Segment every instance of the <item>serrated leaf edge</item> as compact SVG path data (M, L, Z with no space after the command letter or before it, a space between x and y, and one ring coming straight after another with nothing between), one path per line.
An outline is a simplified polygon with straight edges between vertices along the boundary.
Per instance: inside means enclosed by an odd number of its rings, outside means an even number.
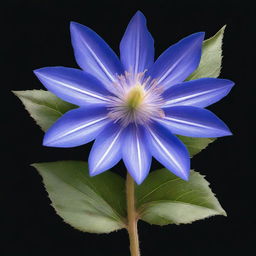
M221 209L221 211L217 211L217 210L211 208L205 207L199 204L193 204L175 200L160 200L148 202L143 204L137 209L138 219L143 220L143 214L144 216L147 211L145 210L144 209L149 205L155 202L155 203L162 202L170 202L177 203L199 207L211 210L212 211L216 213L211 214L204 218L199 218L201 219L190 221L192 222L176 223L170 223L173 224L177 224L175 225L184 224L190 224L194 222L195 221L206 219L213 216L220 215L227 217L227 214L220 204L218 199L217 198L215 193L213 193L209 182L205 179L204 180L205 184L208 188L212 194L218 202ZM145 198L156 191L156 190L165 185L171 181L176 181L180 179L181 178L175 178L175 179L167 181L167 182L161 184L151 192L149 193L144 197L140 200L138 202ZM196 171L195 172L192 168L191 172L195 175L198 175L204 178L207 176L205 175L203 175ZM162 224L164 225L160 225L160 226L169 225L167 224ZM164 217L161 218L165 219ZM169 221L168 219L165 220ZM161 171L161 169L158 170Z
M207 219L213 216L221 215L226 217L227 215L224 209L223 210L222 212L219 212L213 209L205 207L199 205L191 204L183 202L177 201L166 200L162 200L163 203L164 202L170 202L177 203L185 205L192 205L199 208L208 209L213 212L213 213L203 218L197 219L191 221L185 222L181 222L179 223L175 222L164 224L152 224L148 222L143 220L143 215L146 215L147 211L147 210L144 211L139 213L139 219L145 222L146 222L151 225L155 225L162 226L174 224L177 225L188 224L192 224L193 222L202 220ZM170 220L165 218L163 215L162 217L160 213L159 215L161 218L166 220L166 222L170 222ZM154 205L154 201L151 202L146 204L150 205L152 202ZM157 201L156 200L156 204L160 202L161 202L161 200Z
M61 218L63 222L67 224L73 228L83 232L93 233L102 234L107 234L112 232L117 231L120 229L127 228L126 222L121 220L125 219L117 213L120 218L120 220L108 215L97 208L92 204L88 202L88 204L89 204L98 211L102 213L102 215L117 222L119 224L120 228L112 230L113 231L107 232L99 232L91 231L87 229L86 230L82 229L81 228L70 223L63 218L62 219L61 214L53 201L47 188L48 188L47 184L46 184L44 176L41 173L36 166L44 163L34 163L29 165L34 168L35 168L38 173L39 173L42 180L43 185L49 199L50 199L51 203L50 205L52 206L57 215ZM71 186L79 192L83 194L80 190L69 184L67 184ZM110 206L110 208L114 210L116 212L104 199L102 199L106 204Z

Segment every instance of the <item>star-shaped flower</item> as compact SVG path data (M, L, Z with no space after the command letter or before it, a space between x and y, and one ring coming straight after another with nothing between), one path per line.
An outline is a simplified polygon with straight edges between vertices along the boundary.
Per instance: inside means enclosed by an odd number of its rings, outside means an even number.
M154 62L154 41L146 26L146 20L141 12L137 12L130 22L120 43L120 60L102 38L89 28L75 22L71 22L71 35L76 61L82 70L63 67L48 67L35 70L35 74L47 89L62 99L80 107L66 113L45 133L43 145L53 147L75 147L95 140L89 156L89 169L92 177L109 169L123 159L128 171L139 185L148 174L151 164L152 156L175 174L183 179L188 180L190 168L190 161L189 154L185 146L175 135L181 135L195 137L218 137L232 134L226 125L210 111L203 108L218 101L229 93L234 83L230 80L211 78L205 78L189 81L184 81L198 66L200 62L204 32L194 33L171 46Z

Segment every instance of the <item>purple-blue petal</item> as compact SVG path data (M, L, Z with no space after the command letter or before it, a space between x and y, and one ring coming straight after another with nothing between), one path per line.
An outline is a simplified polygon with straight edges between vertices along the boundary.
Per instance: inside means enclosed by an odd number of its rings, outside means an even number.
M150 147L151 153L155 159L156 159L169 170L179 177L185 180L188 180L190 171L190 159L189 154L187 149L182 142L167 129L158 123L154 122L148 130L148 142L150 143Z
M45 67L34 71L35 74L42 83L46 88L57 96L64 100L74 104L80 106L91 104L106 104L107 100L106 96L111 94L104 86L101 82L91 75L81 70L77 69L62 67Z
M114 52L102 38L92 30L85 26L75 22L71 22L70 28L71 32L71 37L72 43L74 50L75 57L78 64L83 70L91 74L96 77L109 87L111 88L113 83L116 79L116 75L123 73L123 69L121 64L117 56Z
M91 176L94 176L103 172L111 168L121 160L122 154L121 145L122 147L122 130L119 125L114 123L109 123L104 129L97 137L90 152L88 161L89 165L89 171Z
M145 128L131 124L125 130L125 134L123 143L122 148L123 160L128 171L138 185L141 184L148 174L150 169L152 157L151 156L148 145L145 132Z
M194 80L181 83L173 86L165 91L162 96L165 101L164 108L174 106L178 106L183 105L199 107L206 107L218 101L227 95L230 91L234 85L234 82L226 79L208 78L203 78Z
M129 24L121 41L120 46L120 58L125 70L133 74L136 74L140 72L144 72L147 69L153 64L154 60L154 42L153 38L147 28L146 23L146 19L144 15L139 11L132 17L132 18Z
M200 32L191 35L183 39L177 43L171 46L165 51L164 51L156 61L153 66L149 69L148 74L151 78L156 79L161 86L166 89L176 84L184 81L198 66L200 61L202 48L202 44L204 37L205 32Z
M233 135L229 129L222 120L221 120L214 114L209 110L196 107L188 106L176 106L174 107L164 108L165 117L161 119L158 119L159 124L160 123L170 130L172 133L185 136L198 137L220 137L224 136Z
M76 109L70 111L66 113L55 122L47 131L44 137L43 144L44 146L55 147L74 147L82 145L87 143L93 140L99 133L109 121L107 117L107 111L105 107L83 107Z

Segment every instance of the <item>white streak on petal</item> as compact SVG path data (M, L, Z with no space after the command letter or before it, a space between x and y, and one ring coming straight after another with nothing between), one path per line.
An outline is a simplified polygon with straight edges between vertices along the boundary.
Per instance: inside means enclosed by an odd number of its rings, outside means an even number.
M152 130L148 128L148 130L150 133L152 137L159 146L164 152L171 160L182 173L186 176L187 174L184 172L182 167L170 153L168 150L161 142L157 137Z
M63 82L59 80L56 80L48 77L48 76L44 77L49 81L51 81L58 84L59 85L61 85L66 88L71 89L73 90L81 93L95 98L98 99L105 101L108 101L109 103L110 100L106 98L101 96L88 91L77 88ZM43 75L42 76L43 78Z
M61 134L61 136L57 136L54 138L55 139L47 142L50 143L50 144L55 142L56 141L60 140L62 138L78 131L89 127L100 122L104 120L107 120L107 117L104 117L97 119L85 124L68 131L68 132Z
M139 180L141 179L142 171L142 164L141 153L140 144L138 136L138 133L137 130L135 135L136 137L136 144L138 155L138 162L139 166L138 170L139 174Z
M92 173L93 175L94 171L95 170L100 166L105 159L108 154L115 144L120 135L122 131L122 129L120 129L120 130L115 137L105 152L94 167L94 168L95 169L91 171L91 175Z
M164 119L175 122L184 124L193 126L203 128L216 130L216 128L209 126L197 123L195 123L179 119L169 117L165 117ZM161 120L160 121L161 123Z
M111 75L113 74L110 74L108 70L105 66L100 60L94 52L87 43L84 40L82 41L83 43L87 48L91 54L95 59L97 63L104 71L110 80L113 82L117 79Z
M205 91L202 92L189 95L175 99L170 100L165 102L164 106L162 107L170 107L168 106L173 105L189 99L192 99L196 97L201 96L206 94L216 92L214 91L219 91L220 89L218 88L216 89Z

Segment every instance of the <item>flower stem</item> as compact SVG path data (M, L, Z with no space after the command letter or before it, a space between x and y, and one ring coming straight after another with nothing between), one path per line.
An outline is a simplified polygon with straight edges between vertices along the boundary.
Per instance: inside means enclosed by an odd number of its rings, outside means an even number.
M134 181L132 177L131 177L129 173L127 173L126 186L127 207L128 221L127 229L128 231L130 243L130 250L131 256L140 256L139 244L138 235L137 225L138 217L135 207L135 203L134 186Z

